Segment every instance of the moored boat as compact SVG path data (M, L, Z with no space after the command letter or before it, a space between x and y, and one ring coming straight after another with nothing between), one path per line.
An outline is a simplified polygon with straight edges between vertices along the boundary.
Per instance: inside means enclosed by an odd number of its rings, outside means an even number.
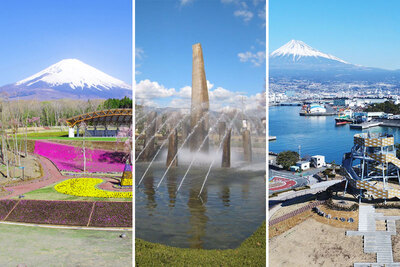
M352 110L350 109L346 109L339 113L338 117L335 118L336 124L337 125L342 125L355 122L354 121L354 115Z

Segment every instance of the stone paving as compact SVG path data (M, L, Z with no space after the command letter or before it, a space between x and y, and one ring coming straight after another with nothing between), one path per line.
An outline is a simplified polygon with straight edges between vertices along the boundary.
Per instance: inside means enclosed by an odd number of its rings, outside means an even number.
M400 220L400 216L385 216L381 213L376 213L374 207L369 205L361 205L359 208L359 222L358 231L348 231L345 233L349 236L353 236L360 235L364 236L364 253L376 253L377 257L377 262L373 263L354 263L354 267L386 266L389 267L396 266L400 267L400 262L393 262L393 253L391 240L391 236L396 234L395 220ZM376 230L376 221L386 221L386 231L382 231Z

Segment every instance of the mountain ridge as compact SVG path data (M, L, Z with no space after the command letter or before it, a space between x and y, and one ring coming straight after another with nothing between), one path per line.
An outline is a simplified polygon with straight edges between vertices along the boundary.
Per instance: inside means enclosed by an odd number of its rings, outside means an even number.
M271 53L269 56L269 70L271 78L283 78L302 79L316 81L342 81L346 82L355 81L368 81L372 82L383 81L400 81L400 70L389 70L352 64L332 55L324 53L308 45L301 41L292 40Z
M126 96L132 97L132 90L131 86L122 81L111 76L77 59L64 59L30 76L15 83L2 86L0 90L3 94L7 94L10 99L18 98L23 99L39 98L45 100L65 98L81 99L108 98L112 97L119 98Z

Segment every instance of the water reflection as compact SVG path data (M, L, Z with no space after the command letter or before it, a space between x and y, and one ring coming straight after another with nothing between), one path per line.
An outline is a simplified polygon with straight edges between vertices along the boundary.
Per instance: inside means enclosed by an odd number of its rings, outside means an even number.
M172 208L175 207L176 198L177 184L177 180L178 176L175 169L170 169L170 170L167 174L167 184L169 199L169 204L168 206Z
M203 244L204 242L203 238L205 235L205 229L209 218L205 215L207 211L206 205L207 201L207 191L205 188L199 198L198 195L199 191L198 188L191 188L189 192L189 199L187 204L190 214L189 223L190 221L189 240L190 248L203 248Z
M150 169L147 174L146 177L146 178L143 182L144 188L144 192L147 197L147 202L146 206L150 216L151 216L153 211L157 206L157 204L155 198L154 178L153 171Z
M244 199L248 199L249 197L250 185L248 181L243 181L242 185L241 186L242 198Z
M149 241L177 247L212 249L225 249L237 247L256 230L265 219L265 212L259 212L265 210L265 171L244 171L236 169L213 169L200 198L198 196L207 169L203 167L196 167L192 169L178 193L175 191L187 169L187 165L170 169L160 187L155 190L157 184L165 171L165 162L155 163L154 168L150 168L140 187L136 188L136 237ZM136 178L140 179L148 164L140 162L136 167Z
M224 206L227 207L231 206L230 205L230 190L229 186L225 185L222 185L221 188L220 197Z

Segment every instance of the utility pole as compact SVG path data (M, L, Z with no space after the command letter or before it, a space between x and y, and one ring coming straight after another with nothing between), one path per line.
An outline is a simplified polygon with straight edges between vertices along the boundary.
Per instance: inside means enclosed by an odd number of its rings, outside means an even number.
M301 145L299 145L298 148L299 160L301 160Z

